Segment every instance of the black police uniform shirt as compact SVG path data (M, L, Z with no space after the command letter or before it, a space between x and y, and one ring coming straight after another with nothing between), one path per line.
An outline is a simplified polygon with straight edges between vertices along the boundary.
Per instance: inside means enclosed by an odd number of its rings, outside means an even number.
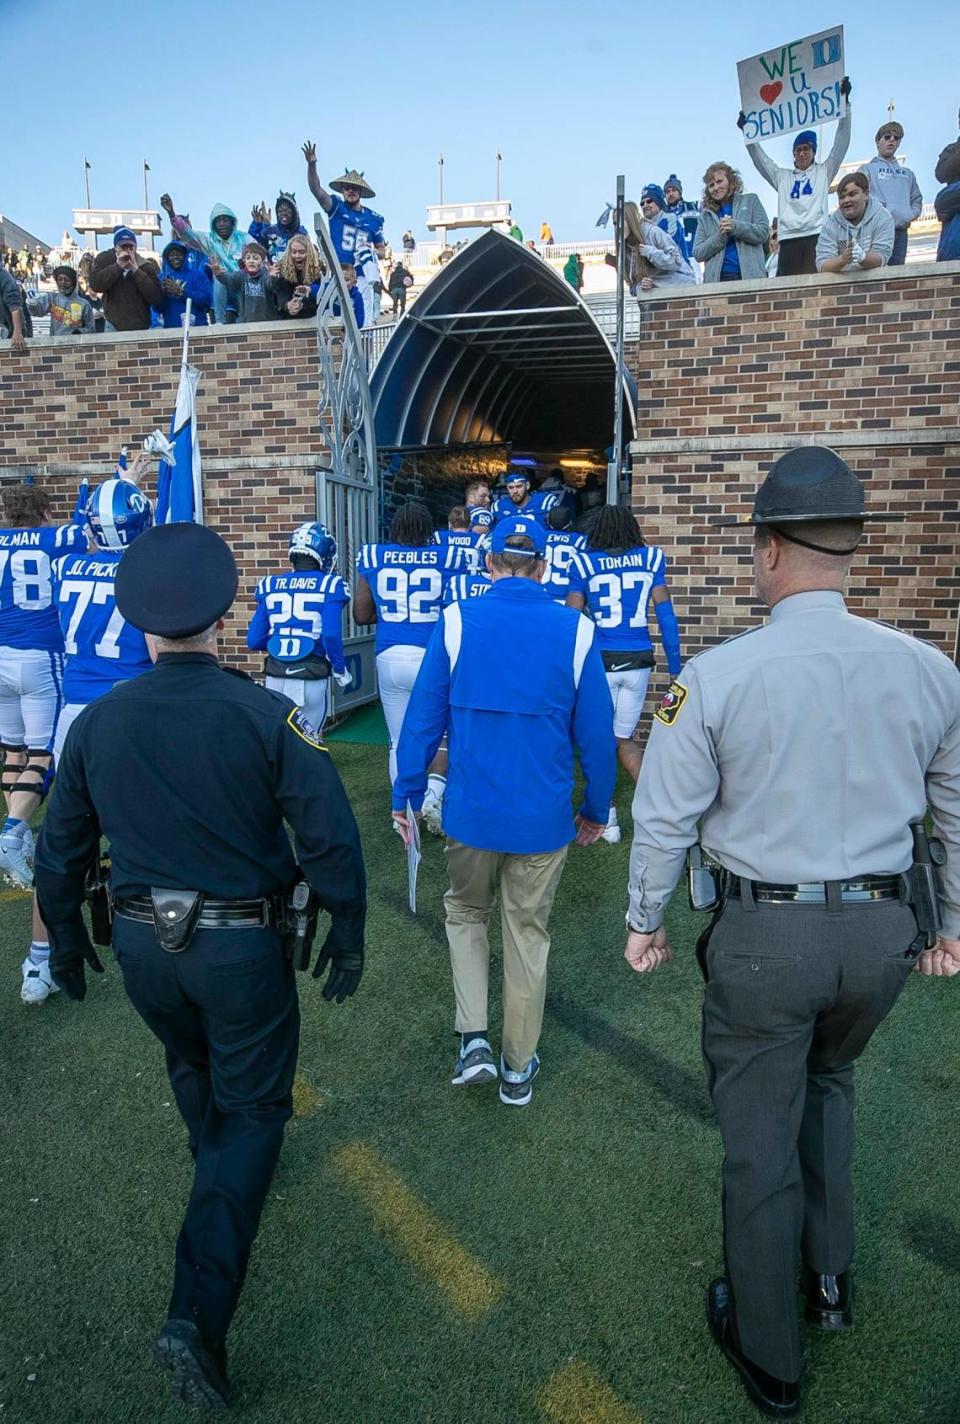
M153 669L118 687L84 709L68 733L35 859L46 921L54 929L79 928L84 876L96 853L100 832L110 841L111 891L119 897L146 894L152 886L203 890L211 898L234 899L275 896L295 879L297 862L332 919L330 947L352 950L364 944L365 876L358 829L338 773L318 736L293 703L201 653L162 654ZM285 819L295 832L296 857L283 823Z

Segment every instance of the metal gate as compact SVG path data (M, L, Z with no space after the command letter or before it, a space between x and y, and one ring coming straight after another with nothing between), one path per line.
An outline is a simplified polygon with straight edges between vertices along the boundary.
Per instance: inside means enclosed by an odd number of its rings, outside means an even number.
M377 539L376 476L377 471L372 402L367 377L367 362L349 295L322 214L315 215L316 239L328 273L318 296L317 333L320 382L318 420L329 463L316 472L317 516L337 538L340 571L347 583L352 584L357 552L363 543ZM347 691L332 686L334 714L377 698L374 633L356 625L349 609L345 649L347 665L354 683Z

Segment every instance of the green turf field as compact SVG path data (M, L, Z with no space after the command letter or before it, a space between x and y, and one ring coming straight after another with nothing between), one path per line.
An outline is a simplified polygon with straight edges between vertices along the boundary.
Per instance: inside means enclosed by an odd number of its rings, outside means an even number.
M438 842L425 845L418 919L406 914L404 851L389 827L385 749L341 743L333 749L363 828L370 886L367 971L358 996L341 1008L323 1003L312 979L301 980L303 1028L297 1103L230 1342L236 1419L258 1424L719 1424L759 1419L705 1332L702 1289L720 1265L719 1144L701 1074L698 1033L699 981L691 950L698 922L679 901L670 920L679 961L639 980L621 960L628 845L572 849L553 917L554 945L540 1076L530 1109L503 1108L494 1089L452 1090L452 1000L442 918L443 856ZM0 1212L0 1424L166 1424L188 1414L167 1401L166 1380L148 1361L149 1340L163 1318L178 1222L191 1168L158 1046L127 1004L113 963L78 1006L57 997L37 1011L19 1005L19 965L28 937L28 901L9 897L0 906L6 984L0 1004L4 1096ZM805 1419L814 1424L956 1424L960 1419L960 1134L957 1129L959 985L915 977L859 1068L858 1326L850 1337L806 1336Z

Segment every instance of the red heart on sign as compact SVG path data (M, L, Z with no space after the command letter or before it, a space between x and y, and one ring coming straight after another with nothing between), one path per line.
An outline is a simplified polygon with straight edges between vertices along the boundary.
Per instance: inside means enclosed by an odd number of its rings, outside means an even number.
M761 86L759 91L760 96L765 104L771 106L780 94L783 88L782 82L777 82Z

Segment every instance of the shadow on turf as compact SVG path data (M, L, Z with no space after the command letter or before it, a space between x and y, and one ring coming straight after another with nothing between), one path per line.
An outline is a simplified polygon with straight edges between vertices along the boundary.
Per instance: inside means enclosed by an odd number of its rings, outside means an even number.
M415 917L410 914L407 896L390 886L381 885L374 892L375 898L408 921L414 922L428 937L436 941L445 951L448 947L444 919L436 912L423 908L418 899L418 909Z
M640 1078L686 1115L704 1123L715 1125L714 1115L702 1079L677 1066L655 1050L632 1039L591 1010L561 995L547 994L546 1012L562 1026L577 1034L587 1045L605 1054L632 1076Z
M954 1275L960 1274L960 1230L955 1224L944 1217L928 1212L908 1220L904 1236L913 1252L925 1260L932 1260L945 1271Z

